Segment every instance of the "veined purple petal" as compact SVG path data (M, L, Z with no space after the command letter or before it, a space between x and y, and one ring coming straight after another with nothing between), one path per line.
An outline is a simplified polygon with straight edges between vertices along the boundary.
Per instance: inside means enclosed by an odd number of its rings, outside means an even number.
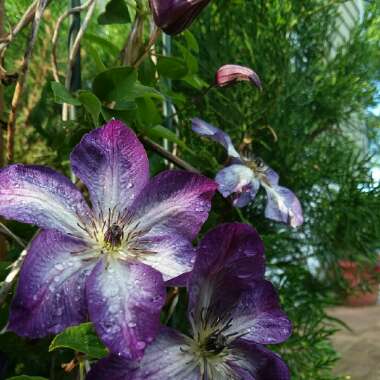
M80 143L76 146L71 155L72 168L76 175L82 180L89 190L93 207L98 216L101 208L104 215L110 210L123 211L131 204L142 189L147 184L149 177L149 165L146 153L142 145L137 138L134 132L121 122L116 120L112 120L102 127L94 130L83 137Z
M22 336L36 338L60 332L69 326L84 322L87 317L87 312L85 296L85 280L95 264L82 261L80 257L71 253L86 249L86 244L54 230L46 230L39 233L32 243L21 270L20 277L15 296L10 310L9 329Z
M211 199L215 191L217 186L215 182L203 176L182 171L176 171L165 171L152 178L150 182L143 190L132 206L131 211L133 214L133 221L139 224L139 229L149 231L150 239L154 236L160 237L174 232L179 235L189 240L193 240L203 224L206 220L211 207Z
M196 361L191 353L185 351L188 345L188 338L176 331L162 326L159 334L154 342L148 346L142 359L138 366L119 358L114 355L101 360L93 367L87 377L87 380L185 380L200 380L200 371Z
M293 192L286 188L281 186L268 186L263 184L266 190L267 194L267 203L265 211L265 216L270 219L288 224L292 227L297 227L303 224L303 217L302 208L300 203L298 199Z
M141 239L137 239L137 244L144 248L148 252L153 252L150 254L144 254L140 256L140 261L162 273L164 281L168 281L176 278L186 273L191 271L194 263L195 251L190 241L174 231L160 233L153 230L149 234L143 235Z
M178 34L190 26L193 21L198 15L208 4L212 0L149 0L150 6L153 13L155 24L168 34L173 35Z
M199 246L193 271L189 280L189 310L198 310L212 306L216 308L221 307L227 310L234 305L242 293L249 288L254 281L263 279L264 273L264 249L262 241L256 231L249 225L238 223L231 223L218 226L206 234Z
M261 280L255 282L250 289L243 293L240 298L238 303L231 313L232 325L228 332L231 333L244 334L243 339L257 343L264 344L274 344L281 343L288 339L291 333L291 324L284 312L280 309L278 297L275 289L271 283L265 280Z
M233 206L238 208L242 208L248 205L255 197L259 188L259 184L260 184L255 178L251 183L251 184L246 186L239 192L232 194L232 200Z
M240 155L236 150L231 140L230 136L221 130L206 122L198 118L192 118L192 130L202 136L208 137L222 145L226 149L228 156L241 160L240 159Z
M227 64L219 68L216 74L215 80L216 86L223 87L231 85L239 81L248 81L261 90L261 83L260 79L256 73L250 68L238 65L231 64Z
M78 189L65 177L51 169L46 167L16 164L6 167L0 171L0 214L8 219L13 219L22 222L36 225L43 228L52 229L67 233L72 233L79 236L83 235L83 231L78 227L78 223L84 224L87 222L91 212Z
M86 380L133 380L133 374L138 366L138 365L122 356L119 356L115 354L111 354L111 355L96 362L91 368L89 372L86 377Z
M267 168L265 171L265 178L268 183L272 186L277 186L279 183L279 175L272 169L268 167Z
M243 339L238 339L234 345L233 354L234 360L229 362L229 364L234 370L238 378L242 380L290 380L290 373L288 368L279 356L260 345L248 342Z
M147 345L152 342L158 332L160 311L165 301L165 289L161 274L153 269L143 264L125 263L110 258L108 263L104 260L99 261L87 281L86 288L90 320L94 323L96 331L103 342L112 351L133 360L141 358Z
M234 193L238 193L242 192L244 188L250 186L255 179L253 171L245 165L234 164L227 167L218 172L215 179L218 184L218 189L223 196L227 197ZM260 184L255 180L255 188L259 188ZM251 193L251 189L249 189L249 193ZM252 192L255 193L255 191Z

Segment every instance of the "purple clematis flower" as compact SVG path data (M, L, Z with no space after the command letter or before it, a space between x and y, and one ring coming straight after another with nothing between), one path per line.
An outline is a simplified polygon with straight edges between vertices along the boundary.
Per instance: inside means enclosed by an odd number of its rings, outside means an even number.
M216 180L220 193L225 197L232 195L233 199L233 203L235 207L244 207L250 203L255 197L260 187L263 186L267 194L267 203L265 211L265 216L270 219L288 224L292 227L300 226L303 222L303 216L301 204L292 191L279 185L279 178L278 174L266 165L260 158L248 157L243 158L237 151L234 146L229 135L215 127L198 118L192 119L192 130L200 135L208 137L222 145L226 150L228 155L231 159L231 165L224 168L216 175Z
M256 231L248 225L233 223L218 226L205 236L199 247L194 269L189 280L189 319L191 323L192 336L186 336L179 332L167 327L163 327L156 339L147 349L140 363L136 364L112 354L108 357L99 361L90 371L87 380L202 380L207 379L222 380L226 379L259 380L289 380L289 370L279 356L266 349L263 345L280 343L286 340L291 333L291 324L279 307L277 294L272 284L264 279L264 265L263 244Z
M205 7L209 4L211 0L149 0L151 10L152 10L155 23L160 28L166 33L172 35L180 33L191 25L194 20Z
M224 87L235 84L237 82L242 81L246 81L250 82L255 86L260 89L262 88L261 82L259 76L251 69L247 67L242 66L238 65L228 64L219 68L216 74L215 79L215 84L219 87Z
M159 327L159 314L165 300L165 281L173 280L192 269L194 254L191 242L208 216L210 201L216 186L214 182L202 176L179 171L166 171L149 180L149 162L145 151L134 132L118 121L111 121L104 126L85 135L71 154L72 169L87 187L92 205L91 210L78 189L62 175L48 168L39 166L13 165L0 171L0 216L37 225L43 229L33 241L21 271L19 282L10 312L9 329L20 335L32 338L58 333L68 326L78 324L90 318L103 342L113 351L134 359L141 357L146 345L154 339Z

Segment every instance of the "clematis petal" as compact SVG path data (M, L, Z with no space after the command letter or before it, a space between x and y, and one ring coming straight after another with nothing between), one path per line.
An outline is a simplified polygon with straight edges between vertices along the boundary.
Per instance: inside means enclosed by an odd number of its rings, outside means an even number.
M165 289L161 274L144 264L127 263L111 259L108 263L104 260L99 261L87 281L86 288L90 318L100 338L111 351L134 360L140 359L144 352L145 347L155 338L159 328L159 318L161 309L165 301Z
M6 218L37 225L43 228L54 229L67 233L72 233L79 236L83 236L83 231L78 227L78 223L85 224L89 219L91 212L78 189L65 177L51 169L44 167L27 165L15 164L0 170L0 214Z
M303 217L302 208L300 203L298 199L293 192L286 188L281 186L268 186L263 183L265 189L267 193L267 203L265 211L265 216L270 219L288 224L292 227L297 227L303 224Z
M255 197L259 188L259 183L257 180L253 180L251 184L247 186L246 186L239 192L232 194L232 202L234 207L241 208L247 206Z
M202 136L208 137L222 145L226 150L229 157L232 157L240 160L240 155L236 150L229 135L224 132L218 128L217 128L210 124L198 118L192 118L192 130L196 133Z
M131 223L137 223L139 230L149 232L149 238L175 232L178 235L189 240L193 240L203 224L206 220L211 207L211 199L215 191L217 186L215 182L203 176L182 171L176 171L165 171L152 178L150 182L143 190L132 206L131 211L133 218Z
M95 264L83 261L76 255L71 253L86 249L85 243L53 230L46 230L39 233L32 243L21 270L17 291L11 306L8 330L15 331L18 335L35 338L58 333L68 327L85 321L87 316L85 293L85 280Z
M279 182L279 176L274 170L269 167L267 167L265 171L265 180L269 185L273 186L277 186Z
M150 254L144 254L140 256L140 261L162 273L164 280L167 281L174 279L186 273L191 271L194 263L195 251L190 241L174 231L159 233L153 231L136 240L137 246L141 246L146 252L153 252ZM178 286L182 282L171 282L171 286Z
M284 312L280 309L278 297L275 289L271 283L262 279L252 284L252 288L242 294L237 304L231 313L232 325L228 332L231 333L244 334L243 337L246 340L262 344L275 344L283 342L288 339L291 333L291 324Z
M197 360L186 350L187 346L187 338L174 330L162 326L159 334L154 342L148 346L142 359L139 365L134 364L114 355L101 360L93 367L87 377L87 380L102 380L106 379L115 380L200 380L200 371L197 365Z
M262 279L264 275L264 249L262 241L256 231L249 225L238 223L231 223L218 226L206 234L199 246L193 271L189 280L189 311L198 310L212 306L218 310L218 306L228 311L234 305L244 291L250 288L250 284Z
M228 363L234 370L238 378L242 380L290 380L290 373L288 368L279 356L260 345L244 341L243 338L235 342L233 350L233 359Z
M215 179L218 184L218 189L223 196L227 197L234 193L238 193L243 192L244 188L250 187L247 192L250 193L251 191L250 186L254 179L254 174L251 169L244 165L237 164L233 164L225 168L218 172ZM260 184L255 180L255 187L259 187Z
M98 216L102 208L103 214L107 214L109 210L124 211L132 202L137 195L148 182L149 174L149 165L146 153L142 145L138 140L134 132L121 122L116 120L112 120L102 127L94 130L83 137L80 143L76 146L71 155L72 168L76 175L82 180L89 190L93 207Z
M198 15L208 4L212 0L149 0L150 5L156 25L162 29L166 33L172 35L178 34L190 26L193 21Z
M86 377L86 380L133 380L133 372L135 372L134 363L124 357L112 354L107 357L100 360L94 364L89 372Z
M238 65L231 64L227 64L219 68L216 74L215 80L216 86L223 87L231 85L239 81L248 81L261 90L261 83L260 79L256 73L250 68Z

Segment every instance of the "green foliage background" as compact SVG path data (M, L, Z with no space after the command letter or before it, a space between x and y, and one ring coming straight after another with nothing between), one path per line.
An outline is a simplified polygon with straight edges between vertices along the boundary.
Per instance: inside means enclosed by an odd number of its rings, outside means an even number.
M350 41L338 48L334 58L332 53L339 1L303 0L268 1L254 0L214 0L190 30L173 39L173 58L163 57L161 43L156 46L157 70L151 60L145 60L137 72L121 67L120 54L127 38L131 24L99 25L94 18L82 42L82 91L72 94L66 92L61 86L51 85L50 56L51 49L50 38L56 19L65 9L66 4L52 3L45 15L17 122L16 161L50 165L70 176L68 154L83 134L111 117L121 118L138 132L160 143L164 137L177 147L177 154L207 175L213 176L226 160L225 154L220 147L193 134L190 129L190 117L198 116L229 132L238 147L246 137L253 141L250 148L280 174L282 184L294 190L302 202L305 216L305 225L296 232L263 218L263 194L250 206L238 212L218 195L204 231L221 222L240 220L252 223L265 241L269 277L278 287L283 306L293 322L294 332L289 341L272 349L279 351L289 365L294 380L337 380L331 371L337 357L329 338L341 325L328 316L327 307L341 303L347 289L339 269L339 259L355 260L364 265L377 260L376 252L380 242L380 190L370 177L370 169L376 161L379 120L367 111L377 101L376 82L380 76L380 11L375 2L368 5L363 22L353 30ZM59 365L73 359L73 351L62 348L49 352L50 339L37 342L25 341L10 333L0 334L0 348L10 359L7 376L25 374L57 379L75 378L76 373L64 374ZM263 91L259 92L246 83L221 90L208 89L217 68L226 63L242 64L253 68L263 81ZM11 71L17 69L26 41L27 29L10 46L6 56L6 68ZM30 2L23 0L6 4L7 21L13 25ZM77 120L63 123L60 117L62 101L77 104ZM0 277L7 274L6 264L16 259L20 249L9 240L7 261L0 263ZM61 32L59 63L61 72L65 73L67 24ZM8 227L26 240L32 236L34 228L8 222ZM172 120L166 120L162 112L162 99L171 99L177 111ZM363 126L370 143L370 150L365 153L358 143L357 125ZM153 173L163 169L166 163L159 155L149 152ZM184 307L179 307L169 322L184 330ZM6 119L14 87L11 83L4 91L6 109L1 118ZM0 329L5 326L10 298L0 311ZM115 102L116 107L110 109L109 102ZM174 130L166 129L172 123Z

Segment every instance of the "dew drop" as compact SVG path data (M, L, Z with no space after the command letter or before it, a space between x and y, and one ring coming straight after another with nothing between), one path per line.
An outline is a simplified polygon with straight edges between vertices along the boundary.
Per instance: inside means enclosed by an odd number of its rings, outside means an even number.
M141 350L145 348L146 344L145 342L141 341L137 341L136 346L136 348Z
M132 322L129 322L128 324L128 328L129 327L131 328L136 327L136 323Z
M54 266L56 270L61 271L65 270L64 269L64 266L61 264L57 264Z
M127 189L130 189L135 185L131 182L129 182L127 185Z

